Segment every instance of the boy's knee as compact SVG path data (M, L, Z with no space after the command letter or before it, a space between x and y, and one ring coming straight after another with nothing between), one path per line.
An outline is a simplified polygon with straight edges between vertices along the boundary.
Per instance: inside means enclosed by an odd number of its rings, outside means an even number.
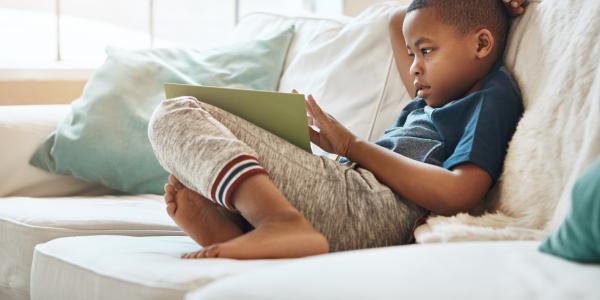
M181 123L181 118L180 113L185 111L186 109L199 107L197 101L194 97L186 96L182 97L167 99L159 103L154 110L150 118L148 125L148 136L151 141L156 139L158 136L162 135L162 130L170 128L178 119Z

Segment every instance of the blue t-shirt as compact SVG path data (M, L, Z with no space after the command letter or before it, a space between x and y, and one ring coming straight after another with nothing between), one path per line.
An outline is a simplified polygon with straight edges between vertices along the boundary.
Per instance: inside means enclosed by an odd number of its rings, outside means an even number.
M464 97L450 102L441 107L435 108L428 106L423 98L417 98L405 107L392 128L387 129L382 137L374 143L416 160L438 165L450 170L461 163L473 163L489 173L494 183L501 174L503 163L508 145L523 111L522 100L517 85L503 65L497 63L486 77L480 90Z

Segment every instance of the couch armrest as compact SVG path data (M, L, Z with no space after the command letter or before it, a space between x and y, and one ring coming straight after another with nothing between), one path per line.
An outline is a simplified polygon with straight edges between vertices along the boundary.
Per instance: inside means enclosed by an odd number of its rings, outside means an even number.
M55 175L29 165L29 160L36 149L55 128L58 123L70 111L70 105L17 105L15 106L0 106L0 139L2 146L0 150L0 197L13 196L47 197L54 196L87 195L109 194L114 192L95 184L91 184L69 176Z

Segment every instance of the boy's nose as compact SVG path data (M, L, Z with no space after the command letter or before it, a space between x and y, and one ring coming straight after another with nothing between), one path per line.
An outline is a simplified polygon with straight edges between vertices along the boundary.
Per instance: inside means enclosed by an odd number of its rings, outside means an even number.
M415 76L422 75L422 68L417 58L415 58L412 63L410 67L409 71L412 76Z

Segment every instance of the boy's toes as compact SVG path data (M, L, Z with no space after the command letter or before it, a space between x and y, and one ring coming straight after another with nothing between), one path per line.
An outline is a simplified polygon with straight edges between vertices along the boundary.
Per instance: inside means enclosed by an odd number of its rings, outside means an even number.
M218 258L220 255L222 248L220 244L213 244L215 245L211 245L203 249L202 252L203 252L201 257L210 258Z
M204 249L202 249L197 251L186 253L185 253L180 257L183 259L191 259L200 258L202 257L202 253Z
M177 207L176 203L173 201L167 203L166 208L168 215L172 218L174 217L176 213Z
M175 176L171 174L168 179L169 183L174 186L176 190L179 190L185 188L185 187Z
M175 196L176 192L174 188L171 184L165 184L164 188L165 194L164 193L165 202L167 203L176 201L175 200Z
M164 197L166 205L166 209L169 216L173 218L176 212L177 208L175 196L176 194L173 186L169 184L166 184L164 188L165 192Z
M197 251L186 253L181 256L182 259L189 259L210 258L218 258L220 255L222 249L221 245L217 244L215 244L203 248L203 249Z

